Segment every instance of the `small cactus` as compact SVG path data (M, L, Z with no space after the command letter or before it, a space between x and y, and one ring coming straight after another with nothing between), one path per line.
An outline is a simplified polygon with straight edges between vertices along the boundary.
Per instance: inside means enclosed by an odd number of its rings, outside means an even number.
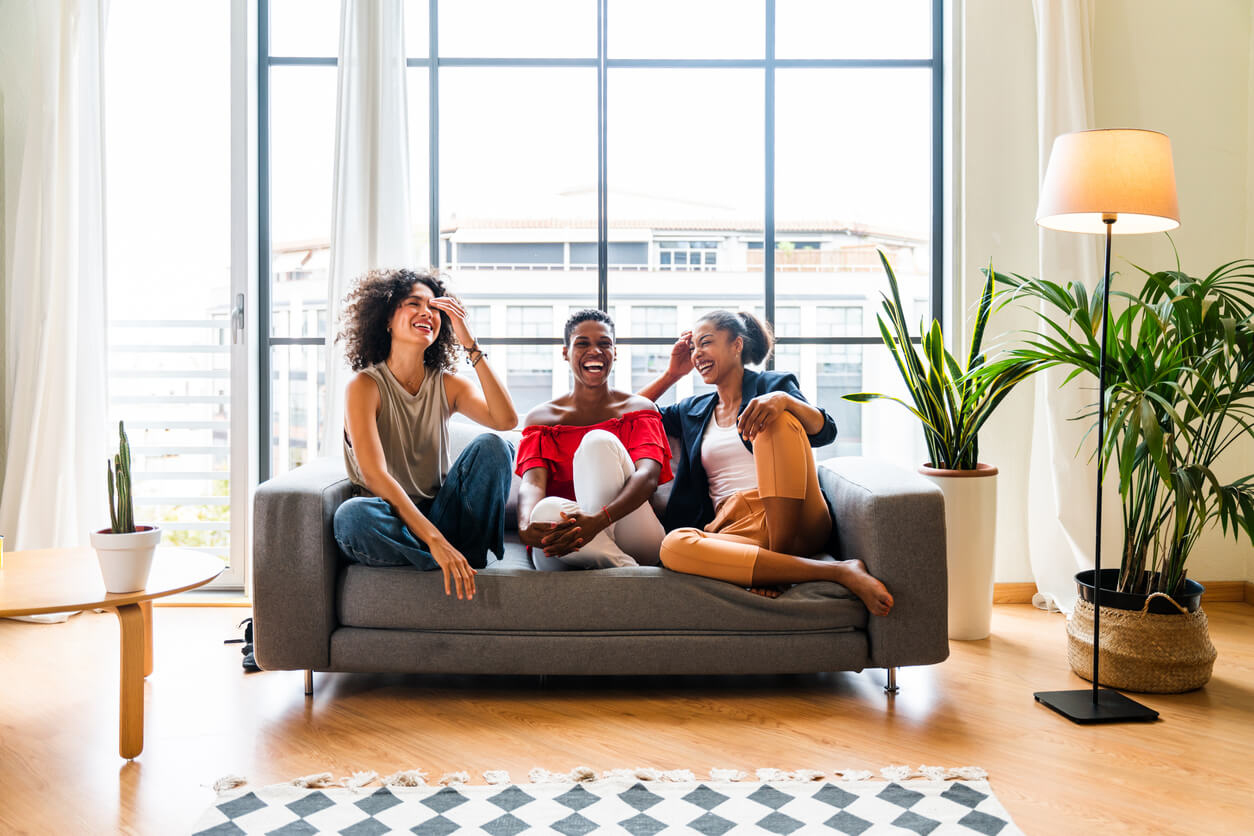
M128 439L124 429L123 422L119 421L119 452L107 466L108 475L107 480L110 507L111 529L113 533L135 533L131 472L131 457Z

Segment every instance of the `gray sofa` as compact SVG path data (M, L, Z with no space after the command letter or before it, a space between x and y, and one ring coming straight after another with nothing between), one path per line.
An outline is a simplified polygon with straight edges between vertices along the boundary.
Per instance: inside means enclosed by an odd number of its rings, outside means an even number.
M351 493L341 460L323 458L262 484L256 494L253 572L255 659L264 670L306 670L306 692L311 692L313 671L473 674L770 674L888 668L888 688L895 689L895 667L938 663L948 657L944 511L941 493L917 475L865 458L836 458L819 463L820 483L836 520L829 550L836 557L858 557L893 593L896 605L889 617L870 617L862 603L838 583L816 582L798 585L772 600L727 583L653 567L552 571L554 560L537 569L513 532L507 530L506 555L477 574L477 595L468 602L444 595L442 573L349 564L332 536L332 513ZM454 447L465 445L475 433L460 429L453 433ZM508 519L513 523L517 476ZM665 501L665 485L654 504Z

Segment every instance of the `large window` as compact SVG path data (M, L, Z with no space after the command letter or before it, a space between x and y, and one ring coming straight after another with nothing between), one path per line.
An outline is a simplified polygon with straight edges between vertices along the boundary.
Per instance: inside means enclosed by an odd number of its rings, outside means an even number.
M521 414L569 385L560 360L561 325L570 311L595 306L622 315L617 386L638 388L664 368L673 342L701 313L718 308L756 310L773 325L781 343L770 365L795 372L806 395L836 415L840 441L818 455L867 453L914 462L922 443L908 415L885 408L870 420L839 396L863 389L892 391L894 369L879 350L875 316L884 284L877 249L892 259L909 305L940 314L940 0L455 0L410 0L405 4L412 209L416 251L445 271L471 311L476 334L506 377ZM271 329L262 353L270 383L270 438L263 476L314 455L322 346L334 327L324 314L334 125L338 3L260 0L270 33L262 45L263 111L263 205ZM663 402L708 389L693 375L678 384Z
M676 306L634 305L631 309L630 337L647 337L673 338L679 332ZM628 349L631 353L631 390L638 391L666 370L670 357L669 350L639 345ZM657 400L659 405L667 405L676 402L674 391L669 391Z
M550 399L553 393L553 351L550 346L534 343L524 345L516 345L507 349L507 371L506 382L519 414L524 415L534 407ZM510 338L538 338L551 336L556 326L553 307L549 305L511 305L506 308L507 319L505 335Z
M248 417L232 408L234 385L242 369L232 314L236 299L232 258L232 95L231 55L232 39L231 5L209 0L180 4L177 10L159 0L118 0L110 8L103 74L107 280L109 449L116 449L117 422L123 420L130 440L136 521L161 525L163 547L196 549L219 557L228 565L216 585L243 585L245 554L241 509L247 506L246 478L236 481L236 465L247 457L237 419Z

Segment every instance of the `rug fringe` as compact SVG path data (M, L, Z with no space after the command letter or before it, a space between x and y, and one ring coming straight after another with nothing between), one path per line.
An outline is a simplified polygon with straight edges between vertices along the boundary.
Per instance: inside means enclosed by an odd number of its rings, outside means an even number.
M872 779L873 774L870 770L847 769L833 770L833 776L846 781L867 781Z
M386 787L422 787L427 786L426 780L428 773L420 769L398 771L383 779L382 783Z
M692 770L672 770L668 771L651 768L636 768L634 769L616 769L607 771L601 774L599 780L632 780L668 782L692 782L697 780Z
M363 771L359 772L355 772L349 777L340 780L341 785L346 788L352 790L356 790L366 786L378 779L380 775L375 771Z
M608 781L629 781L682 783L701 781L691 769L666 770L644 767L611 769L599 773L588 766L578 766L567 772L553 772L541 767L532 768L527 775L532 784L556 783L569 784ZM752 775L742 770L712 767L708 771L708 780L719 782L813 782L829 777L843 781L875 781L875 772L861 769L834 769L829 772L811 769L787 770L766 767L757 769ZM330 772L315 773L294 779L286 785L307 788L323 788L342 787L356 791L377 781L384 787L427 787L428 773L420 769L398 771L381 779L376 771L360 771L336 780ZM879 777L888 781L901 781L913 779L936 780L987 780L988 771L976 766L957 767L890 765L879 769ZM219 794L246 784L247 778L228 774L217 780L211 787ZM471 775L466 771L444 773L436 783L447 787L471 784ZM513 783L508 770L489 770L481 774L487 785L500 785Z
M226 791L230 790L248 783L248 779L246 777L230 774L220 778L211 785L214 792L220 794Z
M710 768L709 773L710 779L714 781L721 781L736 782L744 780L748 777L748 773L736 769L714 768Z

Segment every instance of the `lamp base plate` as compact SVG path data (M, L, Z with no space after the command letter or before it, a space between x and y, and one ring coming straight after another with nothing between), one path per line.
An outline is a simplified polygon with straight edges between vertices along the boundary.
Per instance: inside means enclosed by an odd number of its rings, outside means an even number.
M1116 690L1098 689L1098 702L1094 702L1092 688L1061 691L1039 692L1034 693L1035 700L1078 724L1090 724L1124 722L1152 722L1159 718L1158 712L1131 699Z

